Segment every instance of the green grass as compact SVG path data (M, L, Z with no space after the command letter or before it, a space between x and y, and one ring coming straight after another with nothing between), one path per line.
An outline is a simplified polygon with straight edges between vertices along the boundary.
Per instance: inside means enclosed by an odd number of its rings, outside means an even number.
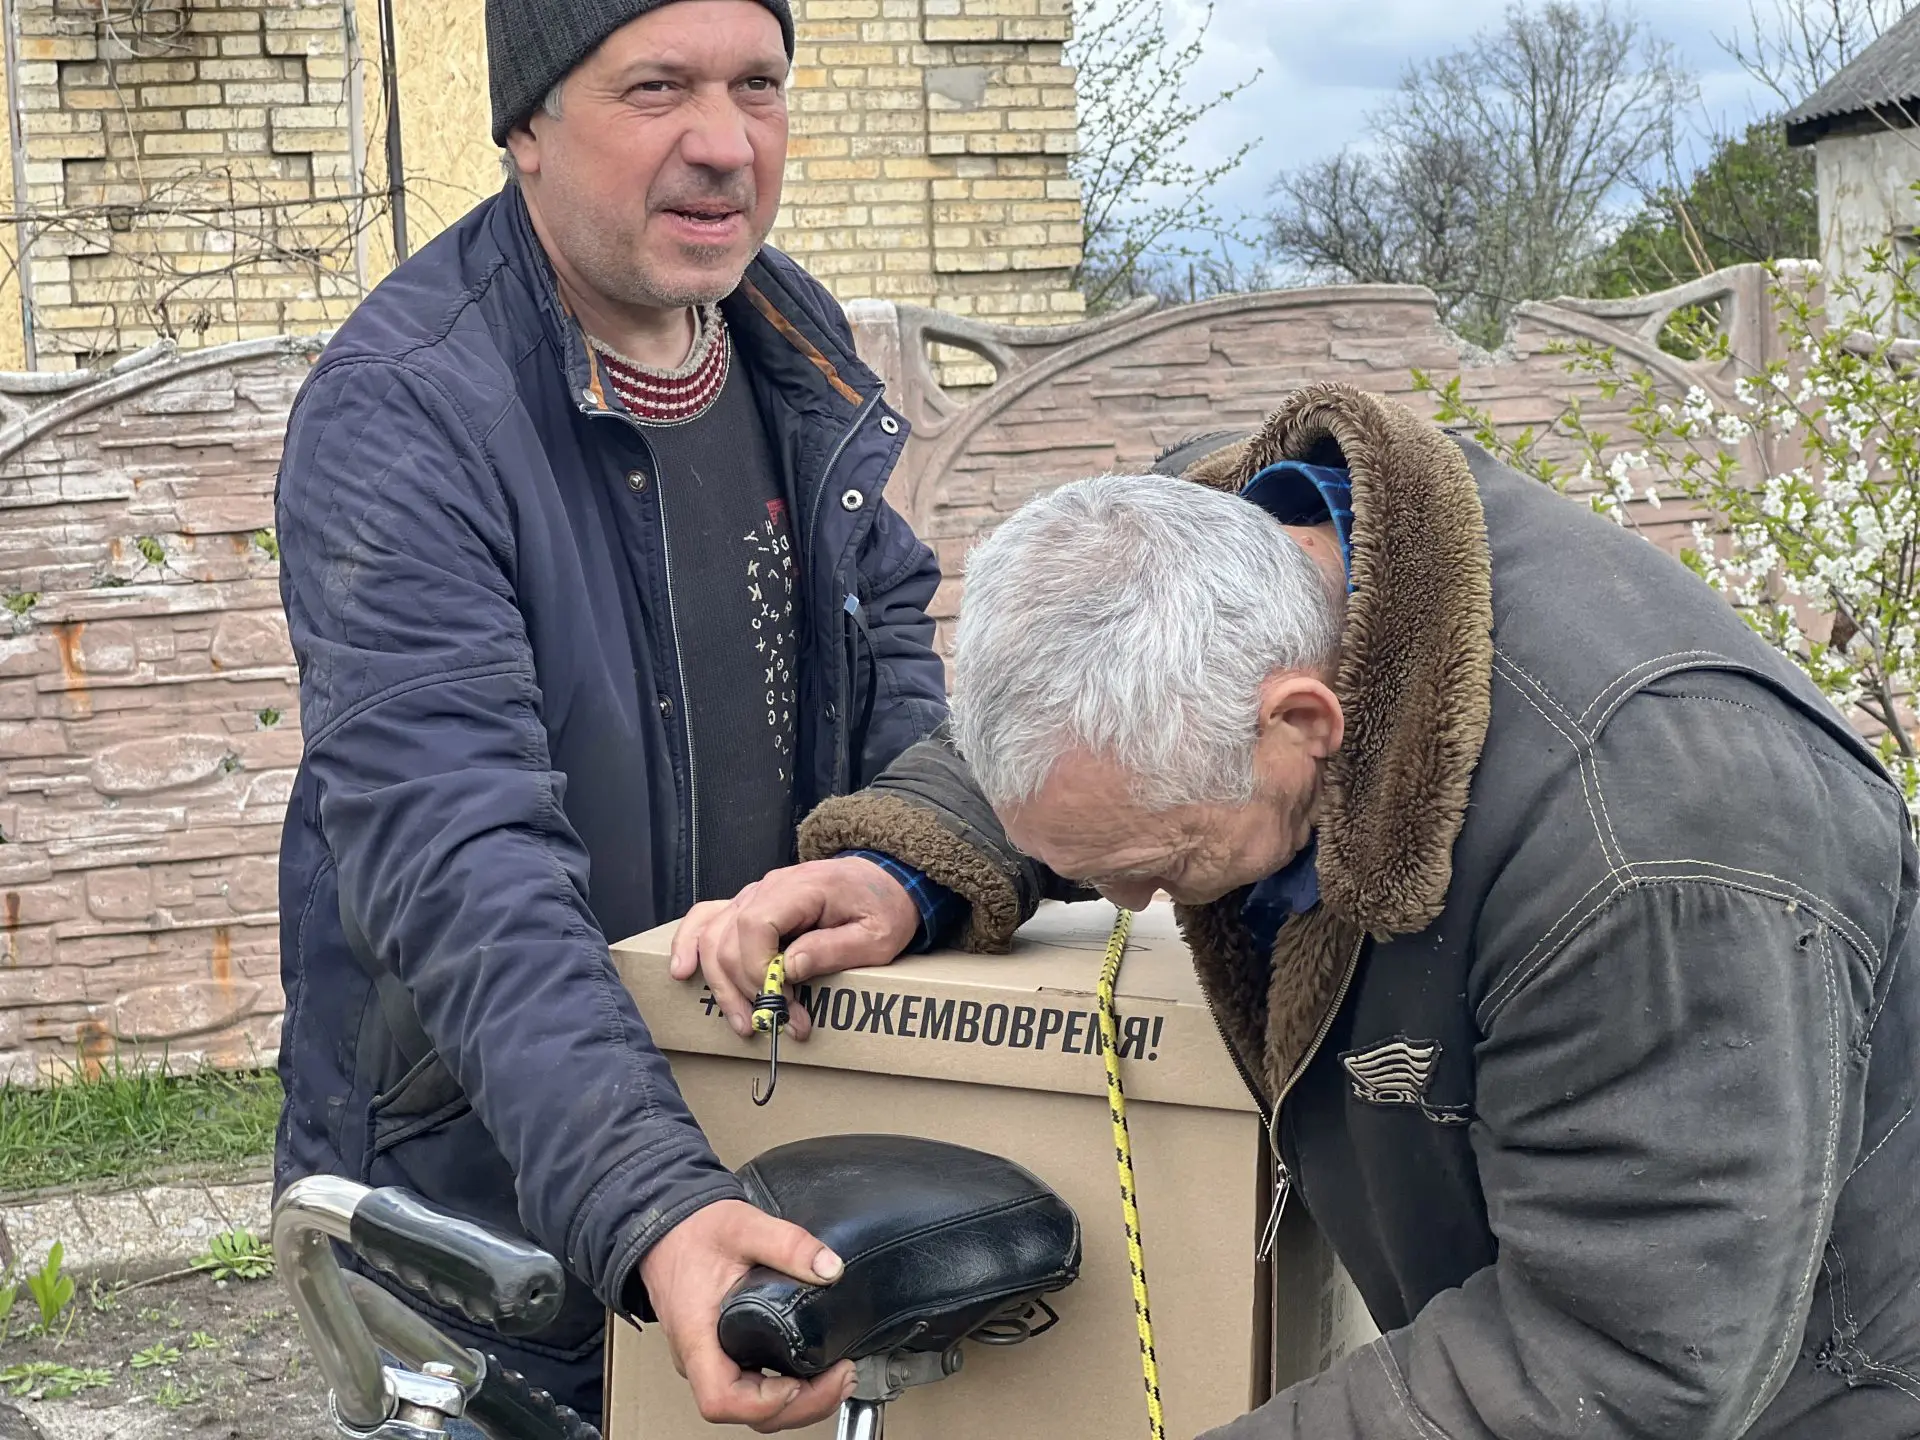
M282 1095L277 1077L267 1072L218 1073L166 1076L112 1066L91 1078L78 1078L46 1088L0 1087L0 1194L87 1182L132 1180L178 1164L236 1162L269 1155Z

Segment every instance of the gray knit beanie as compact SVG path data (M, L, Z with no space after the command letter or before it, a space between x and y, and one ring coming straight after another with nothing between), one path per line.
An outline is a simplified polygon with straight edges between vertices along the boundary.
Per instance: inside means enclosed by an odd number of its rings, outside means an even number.
M555 84L565 78L617 28L673 0L486 0L485 21L488 54L493 141L502 146L512 128L532 114ZM758 0L780 23L788 59L794 54L794 27L788 0Z

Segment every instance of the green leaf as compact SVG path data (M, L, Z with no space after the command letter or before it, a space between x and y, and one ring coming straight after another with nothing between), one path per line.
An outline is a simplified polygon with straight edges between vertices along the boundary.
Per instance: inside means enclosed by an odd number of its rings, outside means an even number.
M157 1342L145 1349L134 1353L130 1358L129 1364L136 1371L172 1365L180 1361L182 1352L177 1348L162 1342Z
M1618 439L1590 425L1576 396L1543 434L1500 432L1487 414L1461 402L1458 381L1415 377L1442 417L1464 420L1494 455L1536 475L1547 450L1568 453L1600 487L1589 499L1618 524L1639 525L1648 491L1691 505L1696 535L1679 559L1729 604L1758 636L1803 669L1836 706L1868 728L1917 817L1920 807L1920 733L1910 701L1920 690L1920 436L1910 419L1920 408L1920 367L1895 347L1895 337L1920 333L1920 262L1880 246L1861 275L1826 274L1823 304L1800 273L1775 268L1771 289L1778 358L1735 378L1717 316L1682 312L1669 330L1704 360L1701 383L1686 393L1605 345L1590 340L1550 346L1585 390L1611 402Z
M182 1386L175 1381L167 1380L155 1393L153 1397L156 1404L167 1409L176 1409L183 1405L197 1401L201 1398L204 1392L199 1385Z
M194 1268L209 1272L215 1280L235 1279L245 1281L259 1280L270 1276L274 1270L274 1258L270 1247L249 1231L237 1229L218 1233L210 1241L209 1250L191 1262Z
M75 1293L74 1280L62 1272L64 1249L62 1243L54 1242L40 1270L27 1275L26 1282L39 1310L41 1331L50 1331L54 1323L71 1303Z
M1606 298L1651 293L1727 265L1811 255L1818 252L1817 193L1811 152L1787 147L1781 122L1770 117L1750 125L1744 133L1721 139L1705 164L1681 187L1668 187L1655 194L1617 234L1597 262L1594 293ZM1662 348L1684 356L1691 338L1662 334Z
M44 1398L67 1398L87 1389L104 1388L112 1383L112 1371L100 1368L77 1368L53 1362L35 1361L0 1369L0 1387L15 1397L24 1397L36 1394Z

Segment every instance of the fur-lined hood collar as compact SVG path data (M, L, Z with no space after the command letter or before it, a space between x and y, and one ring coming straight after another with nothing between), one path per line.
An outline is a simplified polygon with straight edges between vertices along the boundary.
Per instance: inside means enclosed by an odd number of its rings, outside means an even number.
M1229 1035L1278 1099L1305 1063L1350 974L1361 940L1418 932L1438 918L1451 880L1451 857L1489 720L1492 663L1490 563L1481 501L1465 457L1450 437L1397 402L1328 382L1297 391L1252 439L1209 455L1185 471L1187 479L1236 490L1265 466L1284 460L1345 464L1352 480L1351 582L1335 688L1346 715L1346 740L1327 766L1317 830L1321 907L1283 926L1270 966L1252 954L1237 897L1181 912L1197 967Z

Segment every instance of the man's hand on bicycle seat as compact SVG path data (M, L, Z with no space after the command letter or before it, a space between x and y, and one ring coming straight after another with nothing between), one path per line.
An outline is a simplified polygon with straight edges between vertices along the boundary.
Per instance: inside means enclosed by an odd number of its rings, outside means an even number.
M854 1388L852 1363L845 1361L810 1381L745 1372L724 1353L717 1338L720 1306L731 1286L754 1265L767 1265L805 1283L824 1284L840 1277L841 1260L805 1231L739 1200L725 1200L701 1208L669 1232L640 1262L640 1275L679 1372L690 1382L701 1417L712 1424L743 1424L763 1433L804 1427L830 1416Z
M732 900L697 903L682 921L672 944L670 974L683 982L702 974L733 1031L743 1039L750 1036L752 1003L763 982L769 959L784 948L786 980L792 984L852 968L887 965L913 942L920 923L918 908L901 883L872 861L856 856L842 856L779 869L742 889ZM795 1039L804 1040L810 1030L810 1016L803 1006L791 1010L787 1026Z

